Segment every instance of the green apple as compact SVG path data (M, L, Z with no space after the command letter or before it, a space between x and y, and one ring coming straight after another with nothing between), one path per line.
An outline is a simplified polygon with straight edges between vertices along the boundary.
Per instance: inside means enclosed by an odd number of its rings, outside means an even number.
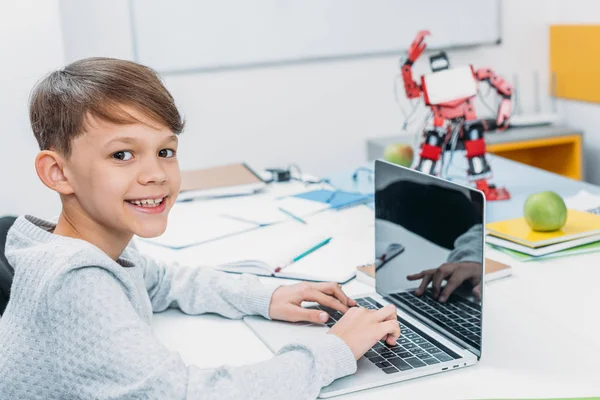
M385 147L384 154L384 159L389 162L407 167L411 167L414 157L414 152L412 146L405 144L391 144Z
M524 216L527 223L533 231L547 232L559 230L565 225L567 218L567 208L561 196L554 192L550 191L546 191L530 195L526 200L524 206Z

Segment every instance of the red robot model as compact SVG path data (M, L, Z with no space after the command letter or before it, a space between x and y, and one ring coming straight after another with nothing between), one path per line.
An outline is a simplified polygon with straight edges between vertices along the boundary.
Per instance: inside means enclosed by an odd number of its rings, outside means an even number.
M420 84L414 81L412 75L412 65L424 51L426 47L424 40L429 31L420 31L408 50L408 59L402 64L402 74L406 95L411 100L423 95L425 104L431 108L433 115L433 127L424 129L418 163L415 169L428 174L435 174L438 162L452 141L461 141L465 148L469 166L467 173L470 182L474 182L477 188L484 193L488 201L509 199L510 196L506 189L496 187L488 182L492 174L485 155L486 151L484 136L485 131L498 129L503 130L507 128L511 110L512 86L488 68L475 69L471 66L451 69L447 55L444 51L430 56L431 73L422 76ZM474 108L474 99L477 93L477 81L485 81L494 88L501 98L496 120L478 120Z

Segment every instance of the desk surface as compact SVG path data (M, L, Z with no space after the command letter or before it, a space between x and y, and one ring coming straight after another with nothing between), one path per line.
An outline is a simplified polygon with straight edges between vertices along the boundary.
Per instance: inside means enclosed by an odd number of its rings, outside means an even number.
M492 169L493 175L491 182L500 187L504 187L511 193L511 199L507 201L488 202L487 211L487 221L490 222L522 216L522 211L526 198L531 194L548 190L554 191L564 197L571 196L583 189L595 194L600 194L600 187L585 182L577 181L543 170L509 160L504 158L489 154L488 159ZM353 181L351 172L346 171L333 174L330 178L333 185L341 190L356 191L367 193L373 193L373 183L369 180L366 172L359 172L357 181ZM450 179L465 184L467 164L464 152L457 152L449 172ZM373 169L373 163L369 163L362 167Z
M410 399L444 399L522 398L579 397L597 395L600 391L598 360L600 356L600 344L581 333L577 326L569 328L519 303L518 299L504 296L509 279L522 280L515 276L504 281L491 282L486 287L484 312L483 355L479 364L463 369L341 396L350 399L374 399L391 398ZM212 315L193 317L171 310L164 313L155 315L153 327L160 341L172 350L179 352L187 364L193 364L203 368L213 368L223 364L239 366L260 362L272 357L272 352L240 321L233 321ZM350 294L357 294L373 291L369 287L353 280L343 288Z
M490 249L485 255L513 265L513 276L486 284L484 291L483 354L481 362L476 366L347 395L342 397L362 399L399 398L491 398L560 397L591 396L600 394L600 338L597 334L600 330L600 292L596 289L600 278L597 255L591 254L531 263L519 263L498 252ZM155 315L153 327L158 338L169 348L180 353L185 362L207 368L224 364L239 365L255 363L272 357L271 351L240 321L233 321L211 315L189 316L174 310ZM513 199L506 202L489 203L488 208L491 220L519 215L527 194L542 190L552 189L563 195L571 195L582 189L600 194L600 188L498 158L493 158L498 184L506 185L513 194ZM349 190L370 191L370 185L366 178L357 183L351 180L351 171L332 176L335 186ZM370 287L353 279L343 288L348 294L356 295L374 290ZM283 284L295 283L283 280Z

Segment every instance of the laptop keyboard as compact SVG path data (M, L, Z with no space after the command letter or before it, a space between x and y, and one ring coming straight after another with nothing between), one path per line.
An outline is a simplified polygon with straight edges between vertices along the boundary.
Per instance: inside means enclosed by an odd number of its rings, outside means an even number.
M406 292L390 295L395 299L421 315L425 315L436 324L443 328L473 347L477 348L481 347L481 309L475 305L456 296L451 297L446 303L441 303L433 298L431 289L427 289L423 295L417 296L412 292Z
M366 352L365 357L386 373L390 374L410 370L460 358L460 356L451 351L398 316L398 320L401 330L401 335L396 346L390 346L383 341L378 341L370 350ZM344 315L340 312L320 305L309 308L323 310L329 314L330 318L326 323L330 328ZM375 310L384 307L370 297L355 299L359 306Z

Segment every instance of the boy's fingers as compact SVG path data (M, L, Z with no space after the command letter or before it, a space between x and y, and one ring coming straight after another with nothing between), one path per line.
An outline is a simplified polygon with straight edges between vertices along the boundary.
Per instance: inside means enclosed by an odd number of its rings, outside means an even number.
M294 311L294 321L308 321L317 324L324 324L329 318L328 314L323 311L319 310L312 310L300 307L296 307L298 308Z
M429 284L432 278L432 275L430 274L426 275L425 275L419 287L416 291L415 294L418 296L422 295Z
M414 281L412 280L417 280L423 278L425 274L425 271L421 271L421 272L414 274L412 274L407 276L407 280Z
M379 322L394 319L392 320L397 321L396 307L393 305L389 304L384 307L374 312L373 314L377 322L378 321Z
M309 292L307 296L306 301L314 301L322 305L339 311L345 313L349 308L340 302L340 301L333 297L323 293L317 289L314 289Z
M386 336L385 340L388 344L394 346L397 342L397 340L400 336L400 329L399 325L396 320L389 320L383 322L379 324L381 331L381 336L382 338Z
M444 288L439 298L440 303L441 302L445 302L456 289L461 285L462 281L461 276L460 278L459 274L455 273L450 278Z
M479 284L473 288L472 292L475 297L479 300L481 300L481 284Z
M433 278L432 283L433 295L436 299L440 292L441 285L443 281L449 274L445 269L439 268L435 274Z
M332 295L336 298L343 304L349 306L349 299L344 293L341 289L339 285L335 283L326 283L322 284L319 284L322 286L316 286L321 289L324 293Z
M338 300L342 301L342 303L348 306L350 306L350 298L345 294L340 286L336 284L334 288L334 292L337 299L338 297Z

